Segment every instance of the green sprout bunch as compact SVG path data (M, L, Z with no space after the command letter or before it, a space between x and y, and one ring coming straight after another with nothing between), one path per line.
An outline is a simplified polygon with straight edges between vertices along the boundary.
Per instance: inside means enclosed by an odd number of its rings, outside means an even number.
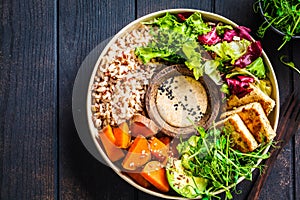
M258 30L258 36L262 38L269 27L272 26L284 34L283 43L279 46L278 50L280 50L287 42L291 40L293 36L300 35L300 0L260 0L262 9L265 18L268 20L262 23Z

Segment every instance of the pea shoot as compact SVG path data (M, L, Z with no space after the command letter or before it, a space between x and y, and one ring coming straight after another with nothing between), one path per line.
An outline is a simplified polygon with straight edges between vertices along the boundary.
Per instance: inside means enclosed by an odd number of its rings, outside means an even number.
M293 36L300 35L300 0L258 0L260 1L263 14L266 19L259 28L257 32L259 37L263 38L267 29L272 26L284 34L283 38L283 42L278 48L279 51L287 42L291 40Z
M232 141L230 135L230 131L225 129L218 129L214 127L210 130L206 131L201 127L195 127L199 134L200 135L193 135L187 140L181 143L176 147L181 155L181 161L186 171L194 176L199 176L209 181L204 191L198 194L202 195L203 199L211 199L212 197L219 198L215 193L220 190L225 190L226 198L231 199L233 198L230 189L232 186L236 191L235 187L241 177L243 177L247 180L252 180L252 170L255 168L262 170L262 166L257 166L258 160L261 159L265 159L269 157L269 153L264 153L264 150L270 146L272 142L267 144L263 144L253 152L243 153L233 148Z

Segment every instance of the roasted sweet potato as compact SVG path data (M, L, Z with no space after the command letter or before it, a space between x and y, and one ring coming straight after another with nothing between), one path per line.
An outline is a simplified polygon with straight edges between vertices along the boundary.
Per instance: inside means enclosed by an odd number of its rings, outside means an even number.
M171 138L167 136L162 136L164 137L160 137L159 140L164 143L164 144L168 146L171 142Z
M167 180L165 168L164 169L159 161L151 161L146 164L141 173L142 176L154 186L159 190L163 192L168 192L170 187Z
M142 135L145 137L150 137L154 135L159 132L159 127L151 120L144 116L139 114L135 114L132 118L131 120L131 124L130 128L132 136Z
M107 138L108 139L112 142L111 143L115 144L116 140L114 135L113 132L113 131L110 125L108 125L102 129L102 131L105 135Z
M133 173L135 172L131 173L132 172L128 173L130 172L126 173L137 183L140 185L145 188L148 188L152 185L139 173Z
M127 170L136 170L137 168L142 166L148 162L151 158L151 154L148 141L147 140L144 136L140 135L138 136L137 136L131 145L122 163L123 168Z
M118 148L115 144L114 145L106 135L105 133L101 132L98 135L103 145L105 151L109 159L113 162L119 160L125 156L125 155L122 149Z
M167 146L161 141L155 137L151 137L151 139L149 141L151 154L157 159L162 162L165 161L165 160L168 156L168 146Z
M127 123L126 122L122 122L118 127L113 128L113 133L115 137L115 143L118 147L122 148L126 148L129 147L131 138L131 136L129 132L129 128Z

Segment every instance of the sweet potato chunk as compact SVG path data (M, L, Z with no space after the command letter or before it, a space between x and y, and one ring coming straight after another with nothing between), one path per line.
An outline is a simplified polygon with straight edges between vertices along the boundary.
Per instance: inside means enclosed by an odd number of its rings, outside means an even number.
M161 141L155 137L151 137L151 139L149 141L151 154L157 159L160 161L164 161L168 156L168 146L167 146Z
M130 172L126 173L137 183L145 188L148 188L152 185L139 173L128 173Z
M103 128L102 132L104 133L108 140L109 139L111 142L111 143L115 144L116 140L115 135L114 137L113 131L110 125L107 125L107 126Z
M118 127L113 128L113 133L115 137L115 143L118 147L123 148L127 148L130 144L131 136L129 132L129 128L126 122L122 122Z
M151 154L148 141L147 140L144 136L140 135L138 136L137 136L131 145L122 163L123 168L127 170L136 170L137 168L142 166L148 162L151 158Z
M125 155L122 149L118 148L115 144L114 145L106 135L105 133L101 132L98 135L103 145L105 151L109 159L113 162L119 160L125 156Z
M154 135L159 131L159 127L151 120L144 116L139 114L135 114L132 118L131 126L130 128L132 136L142 135L145 137L150 137Z
M165 168L164 169L159 161L150 161L152 162L148 162L143 169L141 175L154 186L159 190L163 192L168 192L170 187L167 180Z

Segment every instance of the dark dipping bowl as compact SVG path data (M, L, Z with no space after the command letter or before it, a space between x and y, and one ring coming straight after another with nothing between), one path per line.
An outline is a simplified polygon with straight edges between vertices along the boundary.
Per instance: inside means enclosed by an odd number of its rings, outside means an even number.
M174 126L169 123L163 118L159 112L156 100L159 88L164 82L172 77L181 76L188 76L194 79L193 72L184 65L171 65L154 74L150 82L150 84L146 93L146 97L145 101L146 107L147 112L151 120L152 120L158 125L162 132L170 136L175 137L188 137L190 134L195 133L195 129L194 125L201 126L206 129L211 126L213 122L217 119L221 109L222 101L221 94L219 88L209 77L205 75L198 80L204 88L206 92L207 98L207 107L206 111L203 115L199 121L191 122L190 126L178 127Z
M270 23L268 19L265 16L264 8L263 7L262 2L261 0L259 1L258 2L260 13L264 20L265 21L269 24ZM283 32L272 25L269 27L275 32L280 35L284 36L287 34L283 33ZM295 35L290 38L294 39L300 39L300 36L298 32L298 35Z

